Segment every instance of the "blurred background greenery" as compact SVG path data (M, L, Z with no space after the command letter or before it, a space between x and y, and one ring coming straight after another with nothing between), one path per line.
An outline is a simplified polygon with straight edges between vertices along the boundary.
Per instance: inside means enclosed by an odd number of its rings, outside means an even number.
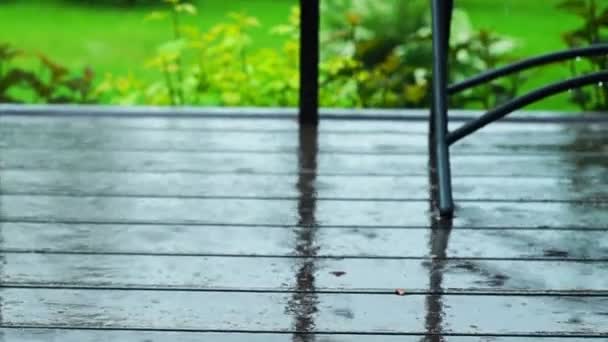
M7 73L7 65L31 71L30 80L38 70L39 58L31 58L32 53L40 53L57 64L41 63L42 67L49 68L50 78L46 80L45 97L38 100L36 93L22 90L26 77L13 83L15 89L5 89L4 101L41 102L86 102L83 96L75 98L66 94L74 90L82 95L84 83L89 82L86 99L90 102L125 104L290 105L298 98L276 94L295 91L289 80L274 85L264 96L284 97L278 102L258 103L234 89L213 82L237 82L242 77L256 78L261 67L249 65L264 58L259 50L274 50L274 64L267 64L266 69L285 68L276 75L283 78L298 69L277 61L289 58L286 44L298 38L283 29L283 35L273 34L270 29L286 23L298 0L199 0L193 2L197 9L196 15L178 10L180 30L173 30L169 21L144 20L149 14L178 4L166 4L159 0L3 0L0 4L0 42L27 53L17 58L0 59L0 76ZM328 91L323 104L331 106L386 107L424 107L428 101L424 95L428 73L428 38L423 30L428 23L428 1L405 0L324 0L324 25L325 85ZM460 65L453 76L456 81L471 73L515 59L566 48L565 33L586 24L583 16L573 15L573 7L558 9L559 4L595 5L598 18L605 14L608 26L608 9L604 14L603 2L591 0L500 0L457 0L456 4L468 22L459 25L471 31L460 54L452 62ZM549 82L563 79L573 74L572 64L564 63L526 73L525 78L513 79L455 101L454 106L470 108L487 107ZM588 88L587 93L559 95L546 100L530 108L572 111L583 109L600 109L600 93ZM212 54L205 47L197 45L207 33L231 20L226 15L231 12L239 12L258 22L250 24L233 21L234 27L223 27L227 32L234 28L246 44L227 44L227 37L210 44L224 47ZM207 77L203 86L203 64L208 68L230 68L229 64L203 63L203 58L217 58L236 51L242 55L247 51L251 57L242 66L244 75L226 74L221 80ZM188 35L186 46L169 55L160 53L158 47ZM50 84L61 82L63 76L67 87L62 96L51 96ZM463 59L466 54L478 54L480 61ZM91 75L72 76L89 66ZM233 68L239 69L238 58L231 60ZM332 99L339 87L341 100ZM501 43L505 51L493 52ZM217 96L201 96L214 91ZM206 70L209 76L218 70ZM251 85L250 92L257 88L256 83ZM598 69L589 62L588 69ZM257 82L270 83L266 78ZM192 89L188 90L189 75Z
M119 74L131 71L142 77L155 72L141 67L141 61L146 60L159 44L171 38L171 32L165 27L157 23L143 20L148 13L162 6L159 1L140 2L133 6L129 6L130 1L64 0L1 0L0 5L0 41L9 42L20 48L30 51L40 51L52 58L72 67L79 68L90 65L100 74L110 72ZM245 11L269 27L284 22L288 15L291 6L297 4L297 0L196 0L200 14L196 17L186 17L188 22L199 24L205 30L224 20L228 12L235 11ZM278 47L282 44L277 41L261 26L252 32L256 45Z

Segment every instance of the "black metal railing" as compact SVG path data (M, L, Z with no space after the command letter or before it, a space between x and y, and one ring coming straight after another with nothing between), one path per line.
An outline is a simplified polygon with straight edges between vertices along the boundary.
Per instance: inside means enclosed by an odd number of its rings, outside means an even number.
M447 130L448 118L448 107L447 96L513 73L555 62L563 61L583 56L608 55L608 44L599 44L588 47L562 51L531 58L500 68L483 73L467 80L451 86L447 85L448 63L448 45L450 34L450 25L453 9L454 0L431 0L433 24L433 48L434 52L433 89L433 105L431 110L430 143L430 152L433 156L431 168L436 172L437 184L437 208L442 217L452 217L454 209L450 171L449 147L461 139L521 108L550 96L576 88L608 81L608 71L597 72L565 80L551 84L516 98L489 111L483 115L466 123L452 132Z
M608 82L608 70L569 79L551 84L516 98L489 111L483 115L466 123L451 133L448 129L448 96L495 79L535 67L585 56L608 55L608 44L599 44L583 48L571 49L526 59L504 67L488 71L452 86L448 86L448 59L450 31L454 0L430 0L433 20L433 74L431 111L429 121L429 152L433 179L436 179L436 208L442 217L452 217L454 210L450 161L450 146L461 139L521 108L550 96L576 88L601 82ZM300 0L301 12L300 92L299 123L317 125L319 120L318 107L319 30L320 14L319 0Z

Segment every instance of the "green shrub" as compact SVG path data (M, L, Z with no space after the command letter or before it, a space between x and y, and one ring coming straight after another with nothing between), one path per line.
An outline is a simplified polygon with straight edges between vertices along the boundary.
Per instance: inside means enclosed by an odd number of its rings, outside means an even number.
M94 75L91 69L87 68L80 74L72 72L65 67L53 61L43 54L29 54L21 50L15 49L11 45L0 43L0 102L17 103L91 103L96 101L92 93ZM40 64L36 72L17 66L14 61L19 58L35 58Z
M197 27L181 25L183 15L196 15L196 6L177 0L168 0L169 6L166 11L150 13L149 20L169 19L174 38L160 46L155 56L147 63L147 67L155 68L161 76L156 82L148 83L136 79L131 75L119 77L108 75L98 89L98 94L107 101L115 104L207 105L295 106L298 98L299 10L294 8L287 23L270 30L285 42L282 49L252 49L250 29L260 26L258 20L243 13L230 13L226 22L219 24L204 32ZM429 88L432 56L429 20L426 8L418 1L335 1L323 2L323 48L320 69L320 101L322 106L335 107L427 107L429 103ZM458 9L454 22L451 59L452 70L450 78L456 80L494 66L506 60L513 45L511 41L486 31L473 31L465 13ZM496 82L454 98L454 106L491 106L513 97L522 80L518 78L510 81Z
M582 25L576 29L565 32L562 36L565 43L571 48L592 45L590 44L608 43L608 4L599 5L599 1L593 0L564 0L557 7L582 19ZM570 100L577 105L583 110L608 110L608 86L601 84L597 86L575 89L572 90ZM608 69L608 56L584 57L584 63L581 63L581 59L570 62L570 67L571 73L575 76L591 72Z
M386 107L428 107L430 103L429 92L433 55L429 12L426 1L413 0L409 1L389 0L382 1L366 0L357 1L335 0L324 3L324 25L326 29L323 36L326 55L340 55L352 59L354 67L349 70L343 69L339 75L346 84L350 78L356 80L357 95L362 106ZM450 81L458 81L506 62L513 58L510 53L514 47L514 41L485 30L475 31L465 11L455 9L450 46ZM491 107L513 98L524 80L520 75L506 80L499 80L452 98L452 105L456 107Z
M98 93L105 99L113 103L127 104L144 103L160 105L245 105L268 106L292 106L297 104L299 39L298 35L299 14L297 10L293 11L288 24L272 29L278 38L286 40L281 50L269 49L252 50L249 30L260 25L257 19L241 13L229 13L227 22L219 24L204 32L193 26L180 25L180 16L187 14L196 15L196 8L189 4L174 1L167 12L154 12L147 18L153 20L171 18L174 39L159 46L156 55L146 63L147 67L156 69L162 77L158 81L147 84L130 76L116 77L108 74L98 89Z

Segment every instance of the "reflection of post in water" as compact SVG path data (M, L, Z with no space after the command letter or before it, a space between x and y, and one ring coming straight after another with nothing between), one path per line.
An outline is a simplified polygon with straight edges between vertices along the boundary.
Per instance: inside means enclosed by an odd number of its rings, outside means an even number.
M572 185L572 191L581 194L589 194L582 200L589 201L596 201L608 197L608 192L604 186L596 186L606 177L608 168L608 158L599 157L591 158L581 152L595 153L602 154L608 145L608 135L602 134L602 130L596 129L589 125L571 125L567 131L572 141L563 147L566 160L573 165L572 171L569 175Z
M451 220L437 220L433 219L429 243L431 258L429 269L429 293L426 298L426 310L425 323L426 331L429 335L423 340L427 342L444 342L444 337L440 335L443 331L442 325L444 312L441 292L443 292L442 281L443 283L443 275L446 266L447 248L452 225Z
M6 260L3 254L0 258L0 282L4 282L5 277L4 276L4 265L6 264ZM4 324L4 317L3 313L4 307L4 297L0 292L0 325ZM0 248L5 248L4 243L5 241L3 231L3 224L4 223L0 222ZM5 340L5 334L3 330L0 334L0 342ZM2 204L0 200L0 211Z
M443 314L444 316L442 293L443 274L446 266L447 250L450 235L452 227L452 220L439 218L432 215L430 224L431 224L430 238L429 245L431 260L429 264L429 293L426 297L425 304L426 308L425 325L427 335L422 340L422 342L444 342L445 338L442 336L443 328ZM437 180L435 172L431 169L430 176L430 206L431 212L435 207L435 202L437 198Z
M306 342L315 340L312 334L315 327L314 316L317 310L317 297L314 293L315 289L314 278L315 269L314 258L317 253L317 248L315 244L315 236L317 229L315 217L316 203L316 197L315 184L317 168L317 154L318 150L317 135L317 128L313 126L301 125L299 132L299 173L297 187L299 195L298 204L298 224L296 234L295 254L299 257L297 261L296 290L288 304L287 311L294 316L294 330L298 332L293 337L293 341Z

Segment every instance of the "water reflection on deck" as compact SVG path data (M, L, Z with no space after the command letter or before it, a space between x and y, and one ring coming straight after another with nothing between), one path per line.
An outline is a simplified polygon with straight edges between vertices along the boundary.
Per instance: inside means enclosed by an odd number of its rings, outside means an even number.
M0 119L0 339L8 341L267 341L417 341L576 341L585 338L604 342L608 335L608 122L501 122L453 147L453 181L458 209L454 220L438 220L430 210L434 184L427 169L426 122L409 119L391 121L325 119L319 128L298 126L296 120L271 118L193 118L131 118L4 115Z

